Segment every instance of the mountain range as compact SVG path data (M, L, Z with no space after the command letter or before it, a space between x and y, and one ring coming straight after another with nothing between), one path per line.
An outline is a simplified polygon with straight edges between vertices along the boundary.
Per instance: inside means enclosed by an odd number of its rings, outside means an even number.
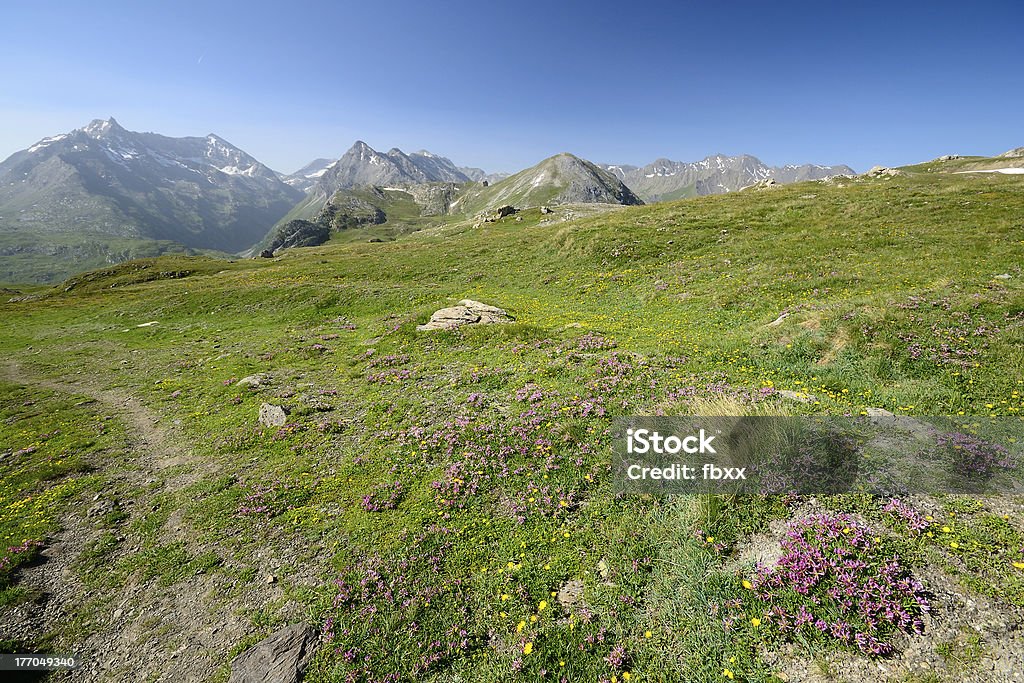
M82 269L170 251L205 250L226 253L246 253L256 245L304 243L288 225L296 219L318 227L317 237L355 227L391 223L392 234L437 223L424 218L483 215L505 205L526 208L544 205L592 203L629 205L738 190L769 178L785 184L853 171L847 166L767 166L754 157L716 155L692 164L661 159L642 167L594 163L564 152L514 175L489 173L482 169L459 166L446 157L424 150L407 154L396 147L383 154L359 140L338 159L318 158L291 174L277 173L217 135L177 138L126 130L111 118L41 140L0 163L0 281L54 281Z
M835 175L853 175L854 171L846 165L828 166L809 164L774 167L766 165L757 158L749 155L728 156L717 154L696 162L680 162L662 158L642 167L606 164L601 167L611 172L647 202L669 201L675 199L736 191L765 180L774 180L779 183L788 183L819 179Z
M281 180L277 174L251 156L217 136L174 138L156 134L127 131L112 118L93 121L84 127L44 139L0 162L0 280L11 279L33 262L32 280L52 280L81 269L138 256L188 248L232 253L246 248L260 239L304 194Z

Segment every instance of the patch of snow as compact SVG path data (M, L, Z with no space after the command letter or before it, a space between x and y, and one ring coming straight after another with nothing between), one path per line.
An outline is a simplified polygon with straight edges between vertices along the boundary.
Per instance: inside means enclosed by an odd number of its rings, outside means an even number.
M64 139L68 137L68 134L63 134L55 136L48 137L41 140L26 151L33 152L46 147L53 143Z

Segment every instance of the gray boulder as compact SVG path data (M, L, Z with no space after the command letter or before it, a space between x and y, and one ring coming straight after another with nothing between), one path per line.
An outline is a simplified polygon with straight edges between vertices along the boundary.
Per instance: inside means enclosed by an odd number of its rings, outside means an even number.
M502 309L469 299L458 302L456 306L441 309L433 313L430 320L425 324L417 326L417 331L426 331L442 329L453 329L465 325L472 325L493 324L509 322L514 319Z
M484 218L484 222L495 222L503 218L517 213L519 211L514 206L508 205L504 205L497 208L492 214L488 215Z
M261 425L269 427L278 427L287 424L287 412L283 407L266 403L263 403L260 408L259 415L259 421Z
M229 683L297 683L301 680L314 654L317 637L315 629L307 624L294 624L278 631L237 656L231 661Z

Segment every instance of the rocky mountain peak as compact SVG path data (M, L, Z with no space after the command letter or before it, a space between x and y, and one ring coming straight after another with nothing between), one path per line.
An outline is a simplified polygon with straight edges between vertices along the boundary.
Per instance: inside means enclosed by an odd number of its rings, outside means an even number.
M89 136L97 139L117 134L123 134L128 132L112 117L105 120L101 119L94 119L86 126L80 129L84 133Z

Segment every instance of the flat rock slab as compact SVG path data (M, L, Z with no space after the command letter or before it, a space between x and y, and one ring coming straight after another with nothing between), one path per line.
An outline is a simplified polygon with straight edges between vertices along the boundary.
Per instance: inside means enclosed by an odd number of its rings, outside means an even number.
M300 623L281 629L237 656L231 661L229 683L298 683L301 679L315 652L317 633L313 627L307 624Z
M502 309L476 301L465 299L453 307L444 308L434 312L427 323L417 326L417 331L426 331L442 329L453 329L465 325L495 324L508 322L515 320Z

